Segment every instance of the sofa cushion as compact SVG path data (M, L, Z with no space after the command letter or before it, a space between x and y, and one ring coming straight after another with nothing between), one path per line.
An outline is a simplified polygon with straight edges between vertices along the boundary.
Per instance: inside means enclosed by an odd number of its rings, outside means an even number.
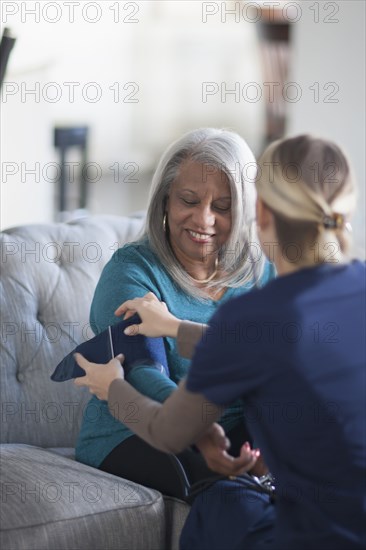
M46 450L26 445L0 445L1 486L2 494L0 547L9 550L89 549L161 549L165 547L165 525L164 502L160 493L73 461Z
M75 448L63 447L56 447L54 448L47 448L47 451L52 452L53 452L66 458L68 458L72 460L75 460Z

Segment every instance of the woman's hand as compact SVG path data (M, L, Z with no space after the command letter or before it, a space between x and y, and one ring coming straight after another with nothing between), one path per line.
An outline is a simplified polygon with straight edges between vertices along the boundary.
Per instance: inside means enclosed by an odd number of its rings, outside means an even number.
M170 336L176 339L180 321L169 312L165 303L160 301L151 291L141 298L136 298L125 302L115 310L115 316L120 316L124 314L124 319L128 319L137 312L143 322L140 324L131 325L125 329L124 334L132 336L140 334L150 337Z
M262 455L260 455L252 469L250 470L250 474L260 477L265 475L269 473L269 470L264 460Z
M214 423L209 430L196 444L205 459L208 466L211 470L224 475L239 475L252 469L260 455L259 449L251 449L247 441L241 448L240 456L236 458L227 453L230 443L222 427L218 424Z
M75 355L75 359L79 366L86 371L86 375L85 376L74 379L74 384L81 387L86 386L92 394L96 395L100 400L108 400L108 395L109 387L113 380L120 378L124 379L124 372L122 366L124 356L121 354L117 356L106 364L98 364L90 362L83 356L77 352Z

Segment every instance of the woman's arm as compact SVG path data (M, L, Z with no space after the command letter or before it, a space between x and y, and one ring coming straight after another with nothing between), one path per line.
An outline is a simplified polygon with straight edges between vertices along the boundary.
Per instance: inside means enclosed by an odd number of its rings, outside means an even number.
M85 370L86 375L75 380L76 385L89 387L90 391L105 400L108 394L108 402L111 414L116 418L120 420L138 435L150 444L162 451L177 454L193 443L197 444L209 465L213 470L225 475L237 475L252 468L260 455L259 449L250 449L249 443L244 444L239 457L235 458L226 452L229 444L221 427L214 423L222 414L222 408L209 401L201 394L191 392L186 389L184 379L177 388L162 405L142 395L123 379L123 371L120 363L124 356L119 356L105 365L92 364L79 354L75 354L78 364ZM133 409L133 415L127 413Z
M124 315L124 319L127 319L136 313L138 313L142 321L140 324L131 325L124 331L128 335L133 336L140 334L151 337L167 336L177 338L178 349L181 357L192 358L196 345L201 339L208 325L187 321L182 321L169 312L164 302L160 302L156 296L150 292L141 298L137 298L129 300L120 305L114 313L118 316Z
M116 251L104 268L95 290L91 306L90 317L90 323L93 331L97 334L107 329L108 326L115 324L121 320L115 315L115 311L119 304L132 296L141 297L147 293L152 291L161 299L160 291L146 260L140 250L138 245L130 244Z
M151 259L145 245L135 243L123 247L115 252L110 261L106 264L96 288L91 308L90 320L93 328L96 333L106 329L110 325L120 322L120 318L114 313L118 305L124 300L131 296L143 296L152 289L161 298L157 280L150 265ZM129 380L140 392L162 403L176 388L175 382L163 374L148 368L143 371L130 372Z
M124 359L122 354L103 365L90 362L80 354L76 353L75 358L80 367L85 370L85 375L74 380L75 385L80 387L85 386L100 399L107 400L112 415L149 443L159 449L166 452L178 453L191 444L196 442L222 414L222 407L209 403L203 395L186 390L184 379L164 402L164 406L139 392L124 379L124 372L121 365ZM126 411L133 406L134 410L134 415L126 415Z
M190 392L186 389L184 380L180 383L177 390L172 393L164 403L164 406L142 395L123 379L117 379L111 383L108 394L108 402L111 413L118 419L124 419L124 424L150 444L162 451L177 454L193 443L197 442L205 433L212 423L219 419L222 413L222 408L209 403L203 395ZM132 404L137 412L131 423L125 421L126 405Z
M177 337L178 350L181 356L191 359L193 357L195 349L198 343L202 338L204 334L207 329L208 325L187 321L181 321L178 328Z

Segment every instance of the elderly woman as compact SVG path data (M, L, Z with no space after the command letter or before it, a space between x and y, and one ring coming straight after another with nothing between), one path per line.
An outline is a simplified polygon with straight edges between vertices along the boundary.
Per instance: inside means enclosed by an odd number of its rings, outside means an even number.
M355 203L355 191L347 160L335 144L306 135L273 143L259 162L257 214L260 241L267 255L273 254L279 277L262 289L234 299L220 308L210 322L205 336L198 345L187 378L162 406L144 397L123 380L123 370L116 359L103 367L89 363L79 355L78 362L86 371L86 376L78 380L78 385L87 385L99 396L108 397L111 404L134 401L139 408L139 423L131 426L136 433L161 450L177 452L203 436L211 424L220 417L222 407L242 396L258 413L249 426L276 480L277 498L275 506L263 498L255 518L250 515L252 504L244 493L234 503L227 500L216 517L210 512L220 510L220 491L210 497L200 509L195 501L181 541L181 549L202 548L347 549L365 548L365 498L366 459L365 436L365 362L365 263L350 258L348 251L348 220ZM126 302L118 311L137 310L143 320L140 330L144 334L177 336L185 348L199 339L203 326L181 323L151 297ZM225 444L221 443L221 471L227 472L251 466L257 455L250 450L233 465L225 455ZM230 334L238 328L255 327L260 337L223 342L217 337L223 326Z
M221 304L229 299L247 292L255 285L261 286L273 277L273 267L258 255L252 223L255 215L255 195L254 180L256 164L252 152L242 138L228 130L202 129L188 133L169 147L161 159L153 179L145 231L141 239L118 250L104 269L96 289L91 309L90 321L97 334L119 320L114 313L120 303L131 297L153 292L175 315L192 321L207 322ZM106 402L93 397L86 408L76 450L76 460L153 488L174 496L182 496L182 488L170 457L152 448L111 415ZM170 377L155 377L153 385L142 377L137 386L146 395L163 403L187 372L189 361L179 355L174 338L165 338L165 345ZM233 441L232 452L238 454L242 443L250 438L243 422L242 405L238 401L225 411L219 422ZM196 452L186 451L178 455L191 484L209 473L202 457ZM134 412L131 408L125 411L126 421Z

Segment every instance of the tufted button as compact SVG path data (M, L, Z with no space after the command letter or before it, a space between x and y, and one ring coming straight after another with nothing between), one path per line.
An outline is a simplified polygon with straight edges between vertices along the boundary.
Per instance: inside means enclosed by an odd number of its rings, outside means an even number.
M16 375L16 380L17 378L18 382L23 382L25 379L25 375L23 373L19 372Z

